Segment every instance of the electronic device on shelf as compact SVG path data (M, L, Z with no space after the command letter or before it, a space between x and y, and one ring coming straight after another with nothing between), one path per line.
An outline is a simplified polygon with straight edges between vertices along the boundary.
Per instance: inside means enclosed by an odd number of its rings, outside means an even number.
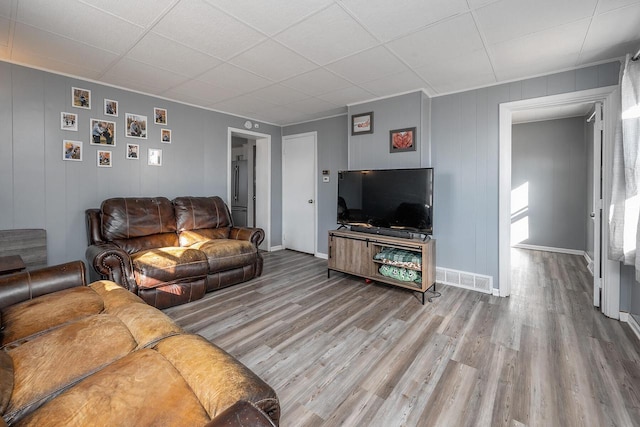
M356 170L338 172L338 193L337 222L343 226L348 226L354 231L397 237L412 238L417 234L427 237L433 234L433 195L434 173L433 168L408 169Z

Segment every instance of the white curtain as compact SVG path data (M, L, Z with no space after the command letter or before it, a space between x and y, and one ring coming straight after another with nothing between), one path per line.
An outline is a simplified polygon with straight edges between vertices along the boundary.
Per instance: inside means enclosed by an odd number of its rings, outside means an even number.
M639 224L640 220L640 60L634 61L627 55L621 79L621 119L617 125L614 152L612 202L612 208L609 221L610 231L609 253L611 259L623 262L628 265L635 265L636 279L640 281L640 251L635 250L640 246Z

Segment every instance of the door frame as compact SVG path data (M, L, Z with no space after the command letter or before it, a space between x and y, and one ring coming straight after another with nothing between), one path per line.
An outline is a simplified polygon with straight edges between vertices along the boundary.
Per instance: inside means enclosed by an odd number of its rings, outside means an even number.
M604 113L603 128L603 199L605 207L609 205L611 200L612 160L616 125L615 108L615 101L619 101L619 87L616 85L586 90L504 103L499 104L499 216L498 220L499 268L499 288L500 296L509 296L511 292L511 257L510 253L511 227L511 161L512 149L511 132L513 112L535 108L550 107L581 102L602 102ZM604 223L602 230L602 255L603 259L601 311L609 317L618 319L620 315L620 262L608 260L609 229Z
M227 205L231 200L231 173L233 157L232 154L232 136L237 136L254 140L256 141L256 169L263 168L264 181L260 177L256 177L256 193L265 194L264 201L261 197L256 197L256 217L261 211L266 213L266 224L264 228L265 238L259 248L268 251L272 251L271 238L271 221L272 223L271 208L271 177L272 173L271 168L271 135L237 128L228 127L227 156ZM254 217L254 225L257 226L257 221Z
M313 235L313 255L318 257L318 201L317 197L318 193L317 157L317 131L288 135L282 137L282 161L283 169L282 192L282 205L283 219L282 230L283 234L282 238L283 246L286 250L286 244L284 239L285 221L285 216L284 207L286 195L284 189L285 182L284 178L285 156L285 141L291 139L302 137L312 136L314 145L313 152L313 171L314 181L313 192L314 190L313 198L314 202Z

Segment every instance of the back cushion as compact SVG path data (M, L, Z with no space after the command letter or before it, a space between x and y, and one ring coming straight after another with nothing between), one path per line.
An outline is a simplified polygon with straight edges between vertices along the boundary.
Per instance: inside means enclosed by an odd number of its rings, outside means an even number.
M178 232L190 230L206 229L228 227L232 226L231 216L227 207L223 200L219 196L213 197L179 197L173 200Z
M176 220L172 204L167 198L158 197L156 198L114 198L103 201L101 208L102 212L102 233L106 240L111 241L122 239L128 239L172 232L176 232Z

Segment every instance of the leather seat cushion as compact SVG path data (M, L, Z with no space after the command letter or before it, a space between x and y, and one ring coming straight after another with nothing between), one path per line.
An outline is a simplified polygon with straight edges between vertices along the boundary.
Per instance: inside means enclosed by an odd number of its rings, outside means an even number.
M135 277L139 288L153 288L164 285L168 283L173 283L187 279L196 279L205 277L208 271L208 264L206 255L197 249L177 247L166 247L139 252L131 256Z
M100 425L114 425L165 426L179 425L200 426L209 422L210 418L205 410L181 375L167 359L152 349L143 349L130 354L88 377L49 402L22 420L20 426L65 425L73 425L77 426L92 425L98 420Z
M4 346L59 326L65 323L96 314L100 313L104 307L102 298L91 287L79 286L34 298L8 307L2 310L2 336L1 345Z
M226 239L216 239L195 244L190 248L196 248L203 252L208 260L208 267L210 273L228 270L245 266L255 262L257 255L257 248L249 241Z

